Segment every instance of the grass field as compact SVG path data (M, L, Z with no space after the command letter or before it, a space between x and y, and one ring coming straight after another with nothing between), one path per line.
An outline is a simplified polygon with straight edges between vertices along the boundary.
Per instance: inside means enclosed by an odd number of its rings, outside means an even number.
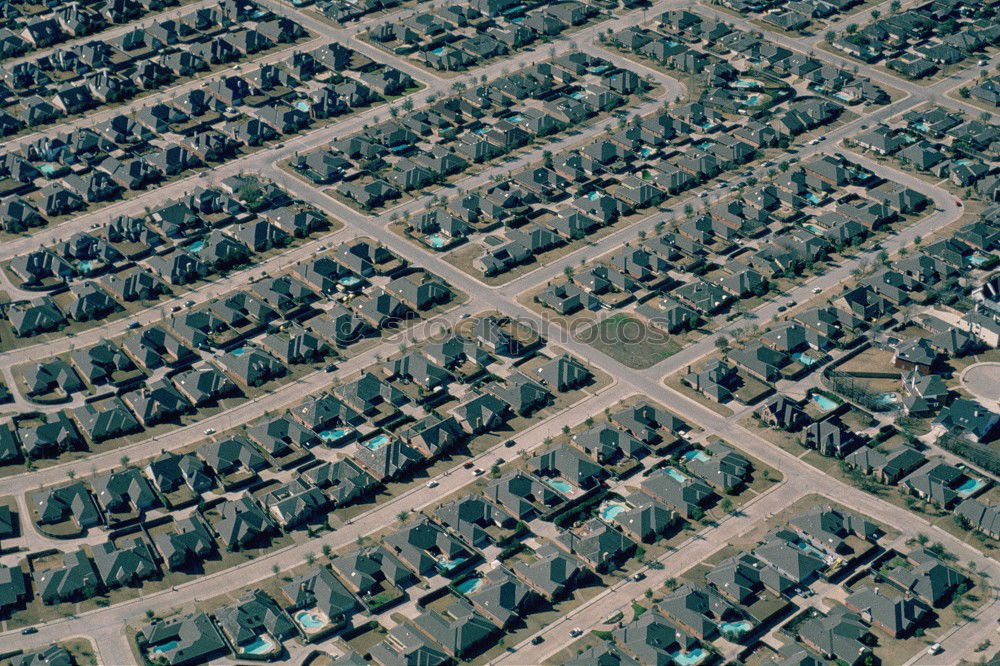
M633 369L644 369L650 367L676 353L681 349L681 345L664 334L649 327L640 320L625 314L615 314L585 330L580 336L583 341L619 362Z

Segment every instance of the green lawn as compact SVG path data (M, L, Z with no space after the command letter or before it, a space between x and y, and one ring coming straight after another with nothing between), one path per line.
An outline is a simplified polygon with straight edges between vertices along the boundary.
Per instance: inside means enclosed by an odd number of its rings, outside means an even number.
M658 330L647 326L644 322L625 314L616 314L583 331L580 337L583 341L621 363L633 369L644 369L650 367L676 353L681 349L681 345L670 336Z

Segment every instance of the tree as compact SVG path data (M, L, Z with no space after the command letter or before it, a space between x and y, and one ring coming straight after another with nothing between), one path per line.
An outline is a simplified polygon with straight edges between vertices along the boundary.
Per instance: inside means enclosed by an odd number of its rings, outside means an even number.
M729 349L730 343L729 339L724 335L719 335L715 340L715 347L719 350L724 352Z
M273 564L271 568L272 572L274 575L278 575L280 571L280 568L278 564Z
M321 551L324 557L329 558L331 554L332 550L332 547L328 544L323 544Z
M311 552L310 552L305 555L305 560L308 566L312 566L314 564L315 560L315 555Z
M563 270L564 277L568 280L572 280L574 273L572 266L566 265Z
M890 12L894 14L898 12L901 8L901 4L900 0L891 0L889 8Z
M397 519L401 522L403 522L407 519L409 515L409 511L403 510L405 511L400 511L397 515Z
M129 456L125 455L124 455L120 457L119 461L123 467L127 467L130 461L130 460Z
M846 30L847 34L855 34L858 28L857 24L853 23L851 23L846 26Z
M551 169L553 165L553 156L550 150L543 150L543 165L547 168Z
M877 20L880 16L881 14L879 10L875 9L870 12L870 14L873 20Z
M68 471L68 478L71 480L75 479L76 473L76 471L72 469Z
M721 509L726 513L730 513L733 508L733 502L729 497L725 497L721 500L720 505Z
M824 36L824 40L828 43L832 43L836 37L836 33L833 31L827 31Z

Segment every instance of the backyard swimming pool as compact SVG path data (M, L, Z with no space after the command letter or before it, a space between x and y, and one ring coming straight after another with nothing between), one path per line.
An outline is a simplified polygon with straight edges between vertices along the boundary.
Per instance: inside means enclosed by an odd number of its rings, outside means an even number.
M437 560L437 567L443 572L448 572L456 568L464 562L465 562L467 558L460 556L453 559L449 559L445 557L442 557Z
M560 479L548 480L547 482L550 486L564 495L568 495L572 493L574 489L570 483Z
M480 587L482 582L480 578L476 577L469 578L460 582L455 585L455 589L462 594L470 594Z
M438 233L430 235L426 237L427 242L429 246L435 249L441 249L447 246L449 241Z
M986 485L986 480L969 478L954 490L956 493L964 497L967 497L972 495Z
M672 478L680 483L684 483L690 478L685 475L679 471L671 467L665 468L665 473Z
M206 243L202 240L197 240L187 246L187 250L194 253L197 253L204 249Z
M627 510L626 506L622 504L612 503L608 503L601 508L599 512L600 517L606 521L611 521L619 514Z
M179 641L175 640L165 642L150 647L149 652L158 655L166 653L175 649L179 646Z
M705 650L701 648L697 648L686 653L678 651L670 654L671 658L678 664L681 666L692 666L701 662L707 654Z
M385 434L380 434L362 443L366 448L372 451L376 451L386 445L390 440L389 436Z
M837 403L829 398L821 394L814 394L811 398L812 402L818 406L821 409L825 411L832 411L838 407Z
M805 366L810 366L816 363L816 359L806 355L801 352L796 352L791 354L792 358L799 362Z
M342 439L352 432L352 429L340 428L333 429L325 430L319 433L322 440L326 442L334 442Z
M303 610L296 613L294 619L308 632L314 632L327 626L329 622L325 615L318 611L307 611Z
M260 655L267 654L273 651L277 648L277 644L265 635L259 635L253 642L241 647L240 652L247 654Z
M692 449L682 454L684 459L689 461L694 460L698 460L702 462L706 462L711 458L705 452L699 449Z
M237 356L241 356L246 354L249 350L245 347L240 346L232 350L232 355Z

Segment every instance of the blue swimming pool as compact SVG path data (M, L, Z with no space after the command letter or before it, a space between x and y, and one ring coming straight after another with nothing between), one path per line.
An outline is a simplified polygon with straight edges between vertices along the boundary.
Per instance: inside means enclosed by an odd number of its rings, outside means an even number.
M565 495L571 494L575 488L569 483L560 479L553 479L546 482L553 488Z
M665 468L665 473L676 481L680 483L684 483L689 480L689 477L685 475L676 469L671 467Z
M436 563L439 570L443 572L448 572L453 570L465 562L467 558L462 556L458 556L453 559L449 559L445 557L439 558Z
M812 224L804 224L803 226L808 230L817 235L825 235L826 230L816 225Z
M482 583L481 579L477 577L473 577L464 580L458 583L454 586L457 591L462 594L470 594L480 587Z
M77 265L79 271L84 274L89 273L94 270L96 266L96 262L89 260L81 260Z
M311 630L321 629L329 623L319 613L312 611L303 611L296 612L294 618L304 629Z
M449 240L437 233L430 235L426 237L427 244L431 247L435 249L442 249L449 244Z
M338 283L342 286L347 287L351 287L356 285L361 282L360 278L353 276L347 276L339 278Z
M388 435L384 434L380 434L362 443L364 446L372 451L376 451L389 443L390 439Z
M992 259L989 257L979 255L975 255L969 258L969 262L974 266L978 267L983 265L987 263Z
M588 193L587 192L586 198L591 201L597 200L601 197L601 193L595 190Z
M832 411L838 407L837 403L829 398L821 394L814 394L811 398L812 402L824 411Z
M277 646L275 642L265 635L259 635L253 642L241 647L241 651L247 654L260 655L267 654L275 650Z
M440 56L444 53L444 47L437 47L431 51L432 54Z
M733 87L740 88L748 89L755 88L762 88L761 84L757 80L744 79L740 79L732 83Z
M791 354L791 357L805 366L810 366L816 363L816 359L813 358L801 352L796 352Z
M753 94L755 95L749 95L746 100L739 102L743 105L748 106L756 106L760 104L760 95Z
M647 147L642 147L639 151L641 155L645 157L649 157L655 152L653 148Z
M159 655L164 654L173 650L179 646L179 642L176 640L172 640L149 647L149 653Z
M972 495L986 485L986 481L981 479L967 478L962 484L955 489L956 493L964 497L967 497Z
M890 406L900 402L900 398L899 394L892 392L887 393L883 393L878 396L875 401L877 405L885 407L886 406Z
M197 253L204 249L206 243L202 240L197 240L187 246L187 250L194 253Z
M726 636L730 636L739 637L747 633L753 628L753 624L751 622L744 620L739 620L741 621L721 623L718 626L719 631Z
M607 521L611 521L618 515L627 510L626 506L622 504L612 503L608 503L600 509L599 514L601 518Z
M706 462L711 458L705 452L699 449L691 449L683 454L682 457L686 460L690 461L693 460L698 460L702 462Z
M249 352L248 348L240 346L232 350L232 355L236 356L240 356L244 355Z
M521 115L513 115L509 117L508 116L507 121L514 124L522 122L525 118Z
M354 430L346 428L335 428L322 431L319 434L321 439L326 442L333 442L338 441L344 438Z
M705 650L701 648L697 648L688 652L682 652L678 651L670 654L675 663L681 666L693 666L699 663L705 658L707 654Z
M816 205L821 203L823 199L818 196L812 192L807 192L804 196L807 200Z
M578 100L585 98L587 94L581 91L578 91L571 94L571 97Z

